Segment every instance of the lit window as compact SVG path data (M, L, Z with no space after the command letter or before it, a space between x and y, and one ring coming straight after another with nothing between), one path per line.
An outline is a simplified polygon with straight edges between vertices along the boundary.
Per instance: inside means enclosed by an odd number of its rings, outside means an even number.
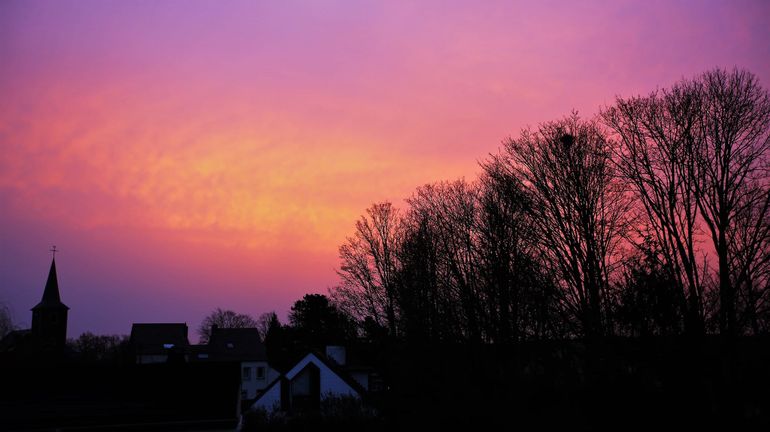
M174 344L166 343L168 344L163 344L163 347L166 349L170 349L174 347Z
M242 377L243 381L250 381L251 379L251 367L243 367L242 372Z
M234 348L234 344L230 342L229 341L226 345L228 349L230 349Z

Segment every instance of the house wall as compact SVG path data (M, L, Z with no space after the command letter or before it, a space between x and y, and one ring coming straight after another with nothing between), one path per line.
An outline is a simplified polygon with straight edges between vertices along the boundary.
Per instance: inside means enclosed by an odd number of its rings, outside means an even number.
M269 389L252 405L251 409L263 409L269 412L279 410L281 407L281 384L282 383L278 382Z
M241 362L241 375L243 372L243 367L251 367L251 372L248 380L244 380L242 374L241 385L241 390L246 392L244 396L248 399L252 399L256 397L259 391L263 390L279 376L279 373L270 367L267 362ZM257 377L257 367L263 367L265 371L264 377L260 378Z
M321 361L313 354L309 354L293 367L286 375L291 381L309 362L313 362L319 369L320 375L320 392L322 398L328 395L339 396L352 396L358 398L361 396L356 391Z
M168 355L162 354L158 354L156 355L137 355L137 364L165 363L168 359Z

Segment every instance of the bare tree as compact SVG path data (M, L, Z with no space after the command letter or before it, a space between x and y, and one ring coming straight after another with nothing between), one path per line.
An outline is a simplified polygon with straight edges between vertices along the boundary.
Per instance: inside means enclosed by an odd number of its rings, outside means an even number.
M733 226L728 235L730 266L732 270L731 281L734 287L736 297L737 331L749 330L754 334L768 332L768 320L770 313L770 258L770 195L766 189L755 188L753 193L744 193L741 198L740 208L733 221Z
M371 317L379 324L387 327L391 335L396 335L398 327L396 274L397 270L396 252L399 243L400 221L399 211L388 202L375 203L368 209L366 214L357 221L355 233L338 249L342 264L337 272L341 279L340 284L331 291L332 297L338 305L351 315L362 321L367 317Z
M697 169L696 193L698 205L713 242L718 262L720 311L719 315L720 333L734 336L738 331L736 316L736 284L746 278L757 257L757 245L762 243L766 234L765 219L769 189L770 127L770 97L752 73L741 70L728 71L718 69L704 73L696 81L701 99L696 157ZM741 225L752 230L753 234L735 235L736 219L743 219ZM730 264L738 264L737 269Z
M453 327L446 322L446 298L440 295L439 286L438 249L436 245L436 236L427 218L418 216L409 211L404 219L401 242L398 252L399 269L398 280L400 317L403 336L411 340L452 340L457 339L447 331Z
M618 142L613 159L619 174L633 193L637 204L634 209L639 215L634 241L638 246L651 243L656 245L656 254L664 270L669 273L679 292L677 299L686 313L686 330L693 335L704 332L702 270L698 263L696 240L698 233L698 208L695 193L695 159L694 152L700 100L697 89L692 83L682 82L670 88L654 92L645 97L617 98L615 105L601 112L603 121L613 131Z
M492 333L496 342L513 342L526 338L540 339L561 319L553 314L553 287L540 264L537 237L532 221L531 206L525 187L508 165L499 158L493 157L481 164L484 171L479 180L480 187L478 216L480 275L483 284Z
M124 335L96 335L90 332L84 332L78 338L68 340L68 345L73 348L83 360L92 361L101 361L111 359L118 359L128 344L128 336Z
M258 324L256 320L247 314L240 314L230 310L225 310L218 308L206 317L205 317L198 329L200 343L208 343L211 333L212 326L215 325L220 328L255 328Z
M566 310L578 320L582 334L589 337L603 335L607 329L603 310L617 248L624 234L627 203L622 190L615 180L609 143L596 122L581 120L576 112L563 119L542 124L537 131L523 130L518 138L508 140L498 158L511 169L527 189L531 203L532 221L537 231L545 264L551 263L562 281L562 303Z
M478 240L477 217L478 213L478 187L463 180L452 182L444 182L420 187L408 201L414 219L428 222L435 241L441 295L451 307L444 310L453 316L447 323L455 326L449 333L460 335L463 339L476 342L488 339L485 322L489 318L483 305L486 302L479 277Z
M274 322L278 322L277 314L273 311L269 312L266 312L262 314L257 318L256 323L256 327L259 333L262 340L264 341L266 338L271 326Z

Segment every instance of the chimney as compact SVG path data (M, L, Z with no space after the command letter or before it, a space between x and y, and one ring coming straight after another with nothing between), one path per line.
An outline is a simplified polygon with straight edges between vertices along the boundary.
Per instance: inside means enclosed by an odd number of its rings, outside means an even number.
M346 348L343 346L330 345L326 347L326 357L336 363L340 366L346 366Z

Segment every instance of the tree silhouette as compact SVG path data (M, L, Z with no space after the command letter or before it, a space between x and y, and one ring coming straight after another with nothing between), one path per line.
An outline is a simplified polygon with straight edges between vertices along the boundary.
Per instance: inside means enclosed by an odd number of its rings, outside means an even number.
M340 283L329 292L337 305L377 335L386 327L390 336L419 340L510 343L520 340L570 336L598 337L615 333L638 335L677 334L703 335L717 318L721 334L767 331L770 319L770 97L749 72L716 70L643 96L618 99L600 113L601 122L581 120L577 114L542 124L506 141L500 152L481 163L483 173L476 181L442 181L417 188L401 212L388 203L373 204L358 221L353 235L340 248ZM707 234L714 251L701 246Z
M11 316L9 308L4 304L0 303L0 341L4 337L9 333L15 329Z
M277 315L274 311L262 313L256 320L256 327L263 341L265 341L269 332L273 326L277 324L280 325Z
M590 337L603 335L608 327L605 322L606 297L616 256L616 249L625 232L628 204L621 187L616 180L611 158L610 144L597 123L582 120L574 113L567 118L542 124L537 131L523 130L518 138L508 140L501 155L497 156L500 164L505 164L525 185L531 203L532 221L542 247L543 265L551 266L562 282L562 303L566 311L578 320L582 334Z
M321 349L328 344L342 344L356 338L356 327L354 321L334 305L325 295L317 294L307 294L301 299L296 301L292 307L289 316L290 323L293 335L297 341L312 349Z
M720 333L735 336L738 332L736 306L736 285L746 281L757 258L758 246L763 244L767 235L766 218L770 196L770 110L770 95L759 84L755 76L747 71L735 70L731 72L717 69L703 74L694 80L701 98L696 146L697 179L695 188L698 205L713 242L718 261L720 311L719 315ZM752 232L740 233L739 227ZM741 219L741 225L736 226L736 219Z
M619 329L621 334L638 337L661 335L669 336L681 333L686 311L686 304L679 301L681 294L672 278L673 272L664 268L659 259L659 252L656 246L652 241L648 240L638 249L639 253L628 260L625 266L617 301L617 306L613 317Z
M124 354L129 342L127 335L96 335L90 332L84 332L78 338L69 340L68 343L73 350L79 354L81 359L87 361L97 361L114 360L118 359Z
M225 310L218 308L205 317L198 329L200 343L208 343L211 333L211 328L215 325L220 328L256 328L258 324L256 320L247 314L240 314L230 310Z
M653 92L648 96L625 99L617 98L615 105L602 112L602 119L614 133L619 143L613 156L620 175L634 194L638 221L635 225L637 237L654 239L663 267L671 272L671 278L680 292L677 300L687 312L686 328L689 334L700 334L704 331L702 269L698 264L696 237L698 233L698 209L695 194L695 134L700 102L696 89L691 83L681 82L671 88Z
M659 258L682 293L680 299L687 307L686 329L698 335L704 331L704 291L705 265L698 265L702 252L696 246L700 223L704 223L714 249L717 265L720 332L726 335L738 334L745 322L752 322L756 332L759 324L753 318L759 302L764 302L763 290L767 251L767 215L770 203L768 164L770 157L770 98L751 73L738 70L728 72L716 68L691 80L682 80L671 87L654 92L646 97L618 98L614 106L602 111L602 118L614 133L619 143L614 159L627 184L634 190L644 224L640 226L639 238L653 237L659 246ZM744 319L739 320L737 307L740 303Z
M338 304L351 315L360 320L370 316L379 324L388 328L391 335L396 336L398 327L396 275L397 271L396 254L399 243L400 223L398 211L389 201L372 205L356 223L355 233L338 249L342 262L337 272L340 277L340 284L331 294Z

